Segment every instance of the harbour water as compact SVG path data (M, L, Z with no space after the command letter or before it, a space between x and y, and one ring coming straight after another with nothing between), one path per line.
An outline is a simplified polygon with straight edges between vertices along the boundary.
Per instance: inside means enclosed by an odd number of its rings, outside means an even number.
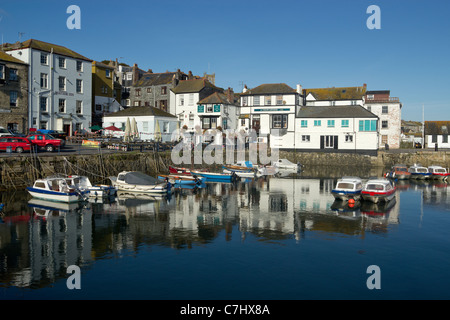
M0 299L69 299L218 300L389 299L450 299L450 242L448 235L450 224L450 185L446 182L399 182L395 201L387 205L372 205L365 203L350 208L335 201L330 192L336 182L336 178L305 176L301 174L242 181L234 184L208 183L202 189L177 189L169 199L121 194L110 201L67 206L35 201L24 191L2 193L2 201L6 206L0 222ZM81 289L68 290L69 266L80 266ZM377 266L380 288L368 288L369 266Z

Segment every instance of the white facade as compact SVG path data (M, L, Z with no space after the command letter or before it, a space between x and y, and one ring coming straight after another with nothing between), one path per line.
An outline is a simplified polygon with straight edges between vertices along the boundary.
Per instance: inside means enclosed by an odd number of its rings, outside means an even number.
M240 99L240 115L237 130L248 133L251 129L257 131L258 142L263 143L269 143L270 148L287 149L291 149L295 144L295 118L296 110L300 102L300 93L283 84L270 84L254 88L255 92L244 90L243 94ZM285 90L284 93L270 93L277 92L280 88Z
M308 106L339 106L358 105L363 106L364 102L363 98L359 99L355 99L335 100L317 100L314 96L314 95L310 93L306 96L305 101L305 105Z
M155 141L155 138L161 137L161 142L166 142L171 141L172 137L172 133L176 131L178 127L178 123L177 119L173 117L147 116L131 116L105 116L103 119L103 127L106 128L110 126L115 126L123 130L125 129L127 118L130 118L130 123L133 119L136 119L138 130L140 135L140 139L144 141ZM114 135L123 136L124 132L113 133Z
M435 149L437 144L437 149L443 148L447 149L450 148L449 135L447 134L445 135L426 135L425 137L426 147L431 149Z
M170 99L169 112L177 117L180 122L180 126L182 129L185 125L188 131L194 131L196 127L201 128L201 120L197 112L197 103L199 102L200 96L199 92L187 93L175 93L172 91L170 91Z
M70 134L76 130L84 129L88 129L91 124L92 114L92 65L91 61L83 60L61 55L55 53L42 51L31 48L25 48L9 51L7 53L29 64L29 105L28 116L29 120L28 127L32 128L54 130L60 130Z

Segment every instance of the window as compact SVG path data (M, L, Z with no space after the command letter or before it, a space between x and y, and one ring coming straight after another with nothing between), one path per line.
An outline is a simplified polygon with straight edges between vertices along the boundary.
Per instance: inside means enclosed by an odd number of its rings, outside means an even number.
M310 142L310 135L302 135L302 142Z
M253 101L253 105L255 106L259 106L260 104L260 96L254 96Z
M5 78L5 67L4 65L0 65L0 79L4 80Z
M165 86L161 87L161 93L162 95L166 95L167 93L167 88L168 87Z
M148 132L149 130L149 123L148 121L144 121L143 124L143 130L144 132Z
M189 114L189 120L192 120L190 121L194 120L194 114L190 113L192 114Z
M213 112L213 105L207 105L207 109L206 107L207 111L208 112Z
M184 95L180 95L179 100L179 106L184 106Z
M82 129L82 123L76 123L75 126L75 130L77 131L81 131Z
M66 59L63 57L59 57L59 67L63 69L67 68L66 67Z
M242 104L243 106L247 106L248 104L248 97L246 96L245 95L242 99Z
M241 119L241 126L245 126L246 124L246 119Z
M41 81L40 79L41 88L48 88L48 75L44 73L41 73Z
M210 118L208 117L204 117L202 120L202 129L209 129L210 127Z
M10 91L10 105L11 107L15 107L17 106L18 92L16 91Z
M351 100L351 105L357 105L357 101L355 100Z
M59 90L64 91L66 91L66 78L64 77L59 77Z
M344 128L348 128L349 126L349 120L342 120L341 123L341 127Z
M282 95L278 95L277 97L276 95L276 104L278 105L282 105L283 103L283 97Z
M105 74L107 78L110 78L111 76L111 71L107 69L106 71L105 69Z
M83 112L83 102L79 100L77 100L76 103L76 113L78 114L82 114Z
M445 135L445 133L442 137L442 143L448 143L448 135Z
M66 111L66 100L64 99L59 99L59 112L61 113L65 113Z
M227 119L223 119L222 122L222 126L224 130L228 129L228 120Z
M351 143L352 141L353 143L353 135L349 134L345 135L345 142Z
M360 120L359 123L359 131L362 132L376 132L377 130L377 120Z
M152 88L150 87L148 88L147 89L147 93L152 93Z
M136 96L139 97L141 96L141 89L136 89Z
M95 109L97 111L102 111L102 105L100 104L96 104Z
M167 100L161 100L160 102L159 100L160 109L164 111L167 111Z
M337 105L336 104L336 102L334 101L330 101L330 105L333 106Z
M314 126L316 127L320 127L321 125L321 120L314 120Z
M41 121L40 124L40 129L46 130L47 128L47 121ZM42 137L40 136L37 138L41 137L42 140Z
M193 105L194 103L194 94L189 94L189 105Z
M327 123L327 127L330 128L334 128L335 126L335 120L328 120Z
M48 55L44 53L41 53L41 57L40 58L41 64L46 65L48 65Z
M47 97L40 97L40 108L41 112L47 112L47 101L48 101Z
M10 68L9 71L10 71L9 74L9 80L12 81L17 81L18 79L18 74L17 69L14 69Z
M388 121L387 120L383 120L382 123L382 129L387 129L388 127Z
M83 72L83 65L82 61L78 61L77 60L76 65L77 72Z
M283 129L287 128L288 115L273 115L272 120L272 128L277 129Z
M134 104L134 106L140 106L140 101L135 101Z
M374 95L367 95L367 99L370 100L374 100Z
M388 106L382 106L382 113L384 114L388 114L389 110L388 111Z
M386 135L382 135L381 138L381 143L383 144L387 144L388 142L388 136Z
M271 96L265 96L265 105L271 105Z
M432 143L437 143L437 135L432 135Z
M78 93L82 93L83 87L83 83L81 79L77 79L76 82L76 92Z
M307 128L308 126L308 121L306 120L301 120L301 128Z

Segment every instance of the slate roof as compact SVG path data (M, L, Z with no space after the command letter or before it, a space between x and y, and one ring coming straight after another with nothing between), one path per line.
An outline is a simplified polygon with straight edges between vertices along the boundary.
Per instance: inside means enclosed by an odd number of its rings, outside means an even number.
M450 133L450 121L425 121L425 134L428 135L449 135Z
M235 103L235 101L229 101L227 96L225 94L216 92L209 96L199 101L197 104L219 104L234 105Z
M8 54L1 51L0 52L0 60L9 62L22 64L26 64L26 63L16 58L11 56Z
M276 83L274 84L263 84L259 86L252 89L250 89L246 92L244 93L240 93L241 96L271 94L292 94L297 93L297 91L286 84L284 83Z
M106 69L110 69L112 70L116 68L113 67L108 65L101 62L95 61L92 62L93 66L95 66Z
M362 86L358 87L337 87L325 88L307 89L303 89L303 93L305 97L310 93L314 96L316 100L323 100L327 101L332 100L361 100L366 93L366 87Z
M175 93L191 93L200 92L203 88L208 87L214 88L223 91L223 89L217 87L207 80L203 78L202 79L184 80L180 81L176 87L170 90Z
M376 115L361 106L304 106L300 108L297 114L297 117L302 118L378 118Z
M53 44L34 39L30 39L23 42L14 44L5 44L4 50L6 51L23 49L30 48L50 53L53 48L53 53L64 56L87 61L92 62L92 60L87 58L80 54L74 51L63 46Z
M172 83L173 78L176 74L176 72L168 72L164 73L145 73L141 78L135 85L135 87L148 87L160 85L167 85Z
M177 117L173 115L160 109L148 106L143 106L145 107L140 106L142 107L132 107L119 111L105 115L104 117L125 117L146 116L172 117L175 118Z

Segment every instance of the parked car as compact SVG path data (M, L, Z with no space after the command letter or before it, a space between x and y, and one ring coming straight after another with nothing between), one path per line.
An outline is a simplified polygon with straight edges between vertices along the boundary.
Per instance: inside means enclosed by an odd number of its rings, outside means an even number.
M13 135L6 129L4 127L0 127L0 137L11 136Z
M25 137L28 135L21 133L19 133L19 132L8 129L8 130L11 134L12 136L19 137Z
M0 150L5 151L7 151L8 147L10 147L12 152L22 153L22 152L26 151L30 151L32 146L31 142L27 138L21 137L1 137L0 140Z
M56 150L56 148L60 148L64 146L64 141L60 139L57 139L52 136L48 134L41 134L37 133L35 134L31 134L26 138L30 140L32 144L49 152L52 152Z
M415 148L422 148L422 144L419 142L415 142Z

